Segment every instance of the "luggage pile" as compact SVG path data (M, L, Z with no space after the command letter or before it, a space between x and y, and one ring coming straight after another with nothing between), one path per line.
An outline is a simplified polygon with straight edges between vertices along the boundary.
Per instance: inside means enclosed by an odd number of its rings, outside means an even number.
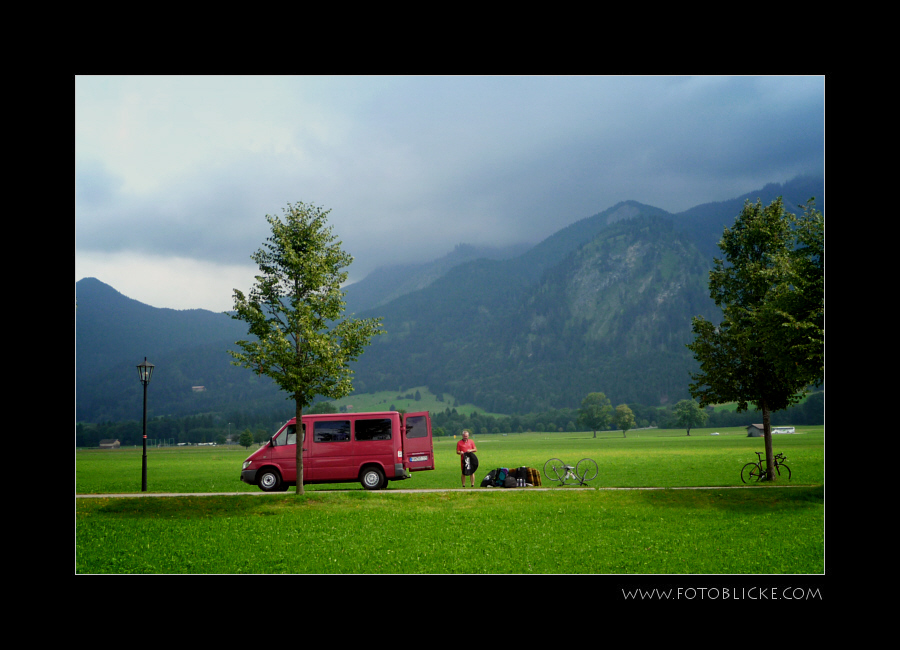
M520 467L518 468L498 468L490 471L484 478L481 483L481 487L502 487L506 488L515 487L541 487L541 478L540 473L537 469L528 467Z

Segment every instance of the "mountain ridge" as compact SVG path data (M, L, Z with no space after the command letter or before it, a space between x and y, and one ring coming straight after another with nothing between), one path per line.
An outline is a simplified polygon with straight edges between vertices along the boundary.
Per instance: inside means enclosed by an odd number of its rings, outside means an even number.
M616 402L667 403L684 396L692 360L684 347L692 314L715 314L706 286L706 273L713 259L707 250L733 222L745 200L769 202L781 193L787 206L817 196L817 208L823 209L824 180L797 179L785 184L771 184L730 201L702 204L677 214L633 201L624 201L594 215L576 221L517 255L487 251L497 259L485 258L477 247L458 246L446 257L417 268L415 283L401 272L380 285L370 306L359 310L358 316L384 316L387 334L376 338L354 367L356 392L424 385L495 412L533 412L540 409L576 406L586 392L603 391ZM151 307L127 297L93 277L76 282L76 420L131 419L140 409L140 388L134 366L146 356L160 367L153 386L155 412L177 415L233 409L285 408L285 398L268 378L231 365L227 351L246 334L246 325L223 314L198 309L181 311Z
M346 308L346 313L351 314L381 306L402 295L426 287L453 267L479 259L505 259L519 255L533 245L527 244L520 244L503 247L481 246L460 243L449 253L438 259L423 263L390 265L377 268L360 281L344 287Z
M356 365L359 391L398 389L403 385L427 385L435 392L447 392L464 401L476 403L493 412L516 412L576 406L587 392L602 390L617 400L656 403L686 396L691 357L684 346L688 341L691 315L703 314L712 318L716 312L706 292L706 272L709 267L686 235L677 233L670 218L656 208L641 214L600 227L598 235L564 256L553 245L530 256L541 276L534 282L534 272L524 273L519 261L471 264L453 270L429 287L396 299L382 315L387 333L374 341ZM676 371L682 374L677 391L667 379L641 381L624 363L664 376ZM620 376L633 384L640 381L653 389L614 387ZM589 229L609 215L601 213L593 223L582 224Z

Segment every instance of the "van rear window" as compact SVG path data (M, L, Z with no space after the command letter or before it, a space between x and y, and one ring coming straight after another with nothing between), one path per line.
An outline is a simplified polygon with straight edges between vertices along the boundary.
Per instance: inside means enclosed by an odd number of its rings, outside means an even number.
M407 434L406 432L407 438L423 438L428 436L427 428L427 424L424 416L406 417Z
M350 441L350 420L342 421L319 421L314 423L314 442L346 442Z
M355 421L355 439L358 441L367 441L390 440L392 436L392 428L390 419L360 419Z

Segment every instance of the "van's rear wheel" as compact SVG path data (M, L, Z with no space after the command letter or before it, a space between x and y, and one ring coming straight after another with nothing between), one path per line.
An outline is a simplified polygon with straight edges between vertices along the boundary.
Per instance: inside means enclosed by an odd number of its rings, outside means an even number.
M262 491L269 492L280 491L282 484L282 480L278 471L274 469L265 469L260 474L258 480L258 485Z
M363 470L360 477L360 481L363 487L368 490L377 490L382 488L386 481L383 473L378 467L371 467Z

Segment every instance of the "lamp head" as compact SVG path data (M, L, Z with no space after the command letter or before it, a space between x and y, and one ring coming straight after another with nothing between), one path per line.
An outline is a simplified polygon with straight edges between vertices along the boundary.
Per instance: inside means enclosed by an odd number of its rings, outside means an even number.
M145 356L144 362L138 365L137 368L139 372L140 378L141 383L146 385L150 382L151 376L154 368L154 364L148 362Z

